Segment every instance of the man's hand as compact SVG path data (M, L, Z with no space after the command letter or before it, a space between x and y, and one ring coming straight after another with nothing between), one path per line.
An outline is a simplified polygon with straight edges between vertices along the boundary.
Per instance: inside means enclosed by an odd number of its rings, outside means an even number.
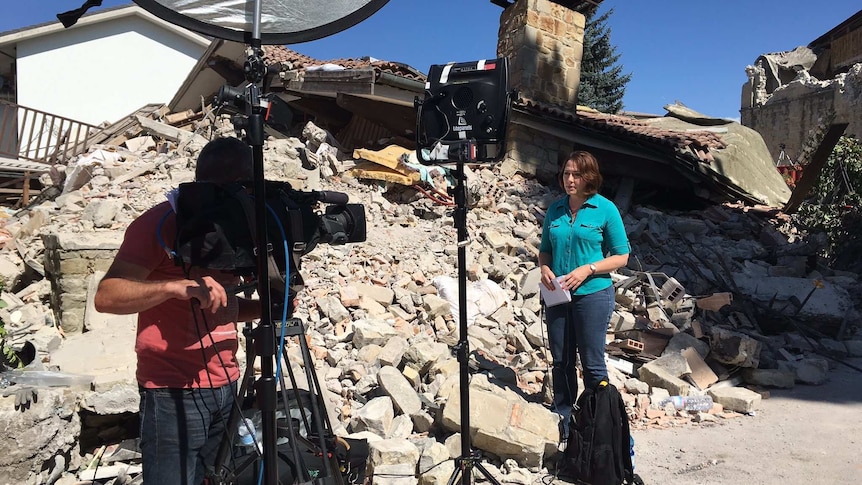
M215 314L219 309L228 307L228 295L225 289L220 283L210 276L206 276L193 280L187 280L180 284L185 284L185 291L186 299L190 299L195 300L201 309L209 309L211 313Z
M14 394L15 396L15 410L19 410L23 412L30 408L31 403L36 403L38 400L37 392L36 388L30 387L13 386L3 391L3 397L7 397Z

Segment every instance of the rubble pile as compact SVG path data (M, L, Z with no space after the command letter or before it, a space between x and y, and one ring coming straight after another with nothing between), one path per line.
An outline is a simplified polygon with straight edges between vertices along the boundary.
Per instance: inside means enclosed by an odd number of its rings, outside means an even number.
M458 341L457 238L445 170L415 166L407 149L343 153L327 132L308 123L300 138L269 138L264 148L266 179L289 181L296 189L341 191L365 207L368 227L367 242L337 246L321 244L303 258L304 289L294 316L302 320L313 363L303 360L297 338L288 340L285 364L302 374L310 364L324 389L330 421L337 435L368 439L371 451L367 469L377 483L408 480L425 484L445 483L460 452L459 364L452 350ZM623 391L633 428L717 424L728 418L754 414L769 388L824 383L830 368L846 356L862 356L857 303L859 276L818 264L818 239L796 232L788 217L773 209L728 204L684 213L635 205L623 216L633 249L628 267L615 274L617 308L608 330L608 360L611 382ZM74 478L124 484L140 471L133 443L138 388L134 378L134 318L98 314L90 305L52 292L51 272L69 271L73 263L45 264L46 240L86 241L102 250L116 247L127 224L180 183L192 180L195 155L207 141L202 134L226 134L232 130L225 117L174 126L161 120L138 117L138 131L127 130L119 141L98 146L65 167L65 183L56 197L4 216L0 272L4 277L2 318L7 344L14 348L31 341L39 353L34 365L70 376L89 375L88 384L39 385L39 397L25 413L15 411L12 395L0 399L0 411L8 436L0 442L0 483L73 483ZM561 193L522 176L504 177L491 166L468 166L467 320L470 351L470 428L473 444L495 465L487 467L502 481L528 484L547 471L559 443L557 416L547 410L549 366L536 265L543 212ZM715 404L707 411L676 410L668 397L709 395ZM93 278L75 283L90 300L105 261L81 260L74 264L91 270ZM82 328L70 327L55 306L85 305Z

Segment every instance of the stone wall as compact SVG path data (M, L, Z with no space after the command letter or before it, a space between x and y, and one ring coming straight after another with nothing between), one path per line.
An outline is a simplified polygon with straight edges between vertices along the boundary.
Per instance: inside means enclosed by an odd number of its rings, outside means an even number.
M502 163L504 167L512 167L521 172L533 175L540 181L556 186L556 177L559 163L574 149L572 141L562 139L519 124L510 123L508 128L507 143L507 151Z
M749 81L742 88L741 124L760 132L774 160L778 159L781 144L785 145L786 154L794 161L804 163L810 162L801 156L809 137L824 129L823 123L848 123L845 134L862 138L862 64L856 64L849 72L841 74L832 80L820 81L803 72L793 81L769 93L764 89L760 70L754 66L748 67Z
M510 87L518 91L519 96L553 105L564 110L576 111L585 22L585 17L580 13L548 0L518 0L501 14L497 53L501 57L509 57ZM554 181L559 161L573 149L572 142L555 137L525 126L509 122L507 129L507 141L506 154L502 162L504 170L519 171L535 175L542 181Z
M66 335L79 333L85 330L85 319L91 293L90 289L96 285L95 278L107 271L122 240L123 232L101 232L92 234L76 233L57 233L42 235L45 251L44 262L46 278L51 282L52 290L51 303L56 321Z

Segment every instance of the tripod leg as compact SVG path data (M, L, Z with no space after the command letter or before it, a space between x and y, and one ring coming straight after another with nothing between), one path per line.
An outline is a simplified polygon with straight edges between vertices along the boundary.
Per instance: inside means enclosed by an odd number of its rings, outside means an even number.
M228 459L233 457L232 448L233 448L234 430L237 429L240 418L241 410L238 399L243 398L250 387L250 383L254 381L254 363L256 356L252 345L247 345L246 368L241 379L241 383L237 393L237 397L232 408L224 434L217 453L214 468L215 475L219 477L224 477L228 471L226 466Z
M447 485L454 485L458 480L462 473L460 466L456 466L449 479L447 483Z
M477 461L474 466L489 482L496 485L500 485L499 481L490 474L487 470L482 464L482 463Z
M326 414L321 390L312 359L305 336L303 324L299 319L293 318L288 322L289 326L285 328L285 335L290 328L289 335L298 337L309 396L308 407L297 384L297 378L290 363L286 348L282 349L281 356L284 360L297 405L301 421L307 432L307 439L299 435L293 428L293 423L291 415L291 407L283 374L281 379L283 405L287 415L290 437L299 474L308 475L308 470L298 452L300 446L304 446L319 456L323 464L322 471L316 478L329 477L334 485L341 485L343 478L340 472L340 467L334 454L327 444L326 438L334 436L331 431L331 425ZM316 435L317 443L310 442L312 435ZM306 409L311 413L311 423L307 415Z

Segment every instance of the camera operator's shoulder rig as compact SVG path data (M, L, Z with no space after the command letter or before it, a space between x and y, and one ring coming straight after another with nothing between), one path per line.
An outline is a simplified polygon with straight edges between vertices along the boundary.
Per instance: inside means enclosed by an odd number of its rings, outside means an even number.
M179 264L232 272L241 276L257 277L257 221L251 183L236 183L220 184L205 182L190 182L179 185L176 207L177 234L174 251L174 260ZM265 181L267 240L267 271L273 291L283 292L286 286L291 299L303 288L300 257L313 249L319 243L340 244L365 241L365 222L364 209L361 204L347 204L347 194L317 191L308 192L295 190L286 182ZM323 216L316 213L315 206L318 202L337 204L327 208Z

